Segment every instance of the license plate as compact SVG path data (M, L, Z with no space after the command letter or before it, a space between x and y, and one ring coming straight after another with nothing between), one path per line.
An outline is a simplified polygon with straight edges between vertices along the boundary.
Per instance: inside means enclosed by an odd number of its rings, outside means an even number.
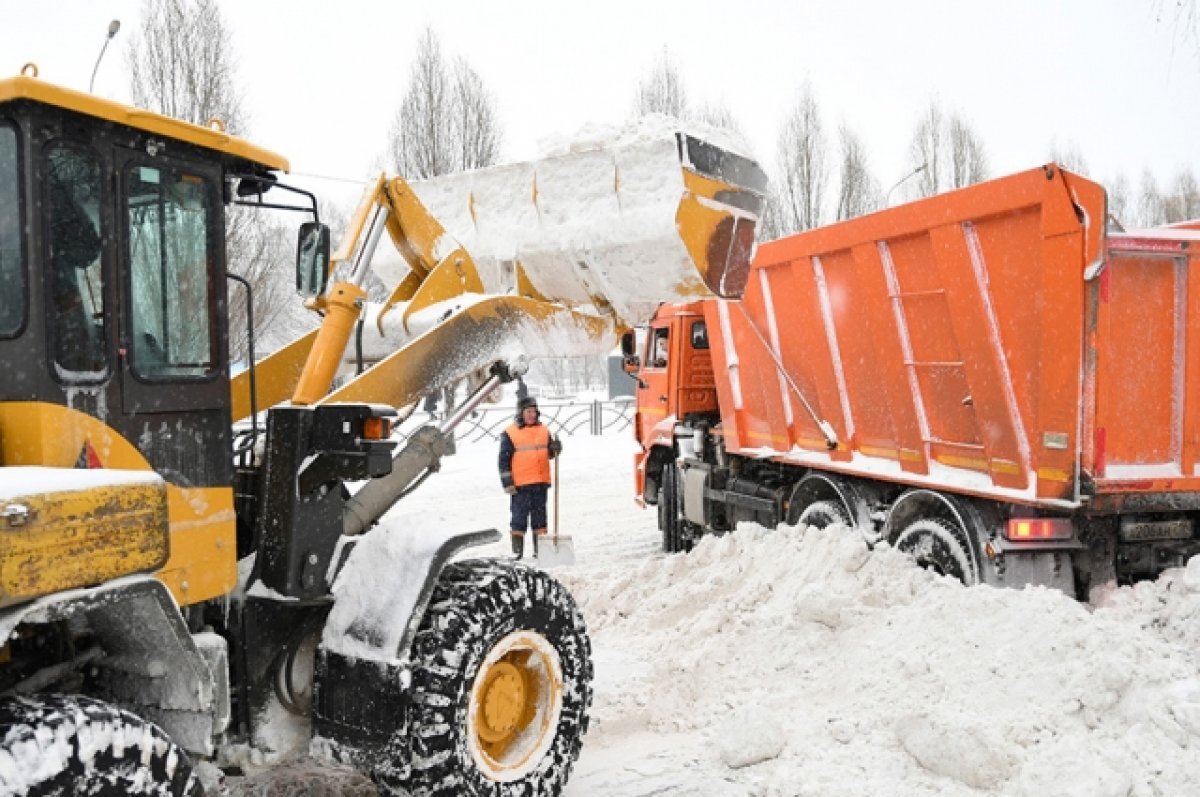
M1121 538L1127 542L1178 540L1184 540L1191 539L1193 530L1191 520L1184 520L1133 522L1123 522L1120 529Z

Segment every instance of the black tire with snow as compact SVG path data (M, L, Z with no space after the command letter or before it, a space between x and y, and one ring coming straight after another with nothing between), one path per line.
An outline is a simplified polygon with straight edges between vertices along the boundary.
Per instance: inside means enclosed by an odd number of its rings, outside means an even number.
M18 794L33 797L70 797L77 794L92 797L119 797L127 794L148 797L203 797L203 790L185 753L158 727L112 705L81 696L37 695L28 697L0 698L0 795Z
M413 670L407 744L411 746L411 766L407 783L389 783L386 775L380 778L386 786L402 788L419 797L508 797L559 794L579 754L591 704L593 668L590 645L581 615L567 589L542 571L507 561L469 560L448 564L441 574L414 641L412 653ZM547 735L548 749L502 778L480 766L473 753L469 708L476 677L498 643L526 631L553 648L561 668L562 689L557 723Z
M811 526L822 529L834 524L840 523L848 526L853 525L846 510L839 502L831 500L820 500L807 505L799 515L797 523L800 527Z
M684 552L689 549L684 538L682 521L680 514L678 488L678 469L674 464L668 463L662 469L662 484L659 497L659 525L662 532L662 547L665 553Z
M905 527L892 541L896 549L913 557L921 567L956 579L969 587L979 582L979 565L965 530L952 520L930 517L917 519Z

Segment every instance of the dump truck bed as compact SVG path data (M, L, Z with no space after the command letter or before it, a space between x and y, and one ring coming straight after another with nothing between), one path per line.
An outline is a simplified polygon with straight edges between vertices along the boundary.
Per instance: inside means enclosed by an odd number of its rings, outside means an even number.
M1179 228L1107 235L1105 193L1100 186L1052 165L761 245L741 301L709 301L705 310L717 372L727 450L919 485L1035 504L1072 507L1087 503L1098 509L1184 507L1197 499L1200 416L1198 376L1200 280L1187 278L1200 255L1200 232Z

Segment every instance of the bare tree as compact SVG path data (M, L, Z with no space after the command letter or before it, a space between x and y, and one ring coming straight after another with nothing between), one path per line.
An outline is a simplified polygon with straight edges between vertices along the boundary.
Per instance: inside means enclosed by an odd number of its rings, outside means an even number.
M499 156L501 132L495 105L480 76L462 59L457 60L452 71L446 64L438 39L430 28L426 28L420 38L407 89L396 116L390 136L391 162L398 172L408 178L421 179L494 164Z
M777 181L772 179L766 198L765 196L761 217L756 229L756 237L759 242L777 239L792 232L784 217L783 202Z
M1048 160L1070 171L1087 176L1089 170L1087 163L1074 142L1068 142L1062 146L1056 141L1052 141Z
M932 196L942 190L945 184L943 173L943 165L945 158L944 117L936 101L931 103L918 122L910 144L910 156L913 168L921 170L912 184L918 197Z
M689 119L714 127L734 132L740 135L744 132L741 126L725 104L706 104L689 113Z
M842 124L839 129L840 161L839 177L840 181L836 220L841 221L865 214L878 208L880 204L880 190L877 182L870 174L861 140L846 124Z
M681 119L686 118L689 110L687 92L682 79L668 50L664 48L663 52L644 79L640 82L635 96L634 107L635 115L640 116L652 113L660 113Z
M981 139L961 116L955 115L947 119L934 100L918 121L910 146L911 163L919 178L914 183L916 196L924 197L980 182L988 177L986 152Z
M1183 168L1175 177L1168 192L1163 199L1163 222L1169 224L1196 219L1200 218L1200 187L1197 183L1196 177L1190 168Z
M960 188L986 180L988 171L986 155L982 142L978 136L962 118L956 115L950 119L949 126L950 160L950 188Z
M821 224L826 187L829 171L825 137L816 99L811 87L806 85L785 120L779 135L777 154L780 172L776 207L781 234L811 229Z
M243 134L248 126L237 84L231 36L215 0L143 0L141 29L134 35L127 51L133 100L141 107L203 126L219 118L230 133ZM291 268L287 268L292 246L287 225L273 224L263 211L231 206L226 214L226 247L229 271L249 281L254 294L254 324L256 332L268 337L296 303L290 300ZM243 358L247 349L246 293L239 285L228 290L231 358Z
M456 121L455 137L459 140L460 170L467 170L495 164L500 157L500 123L494 102L478 73L462 58L455 62L453 108Z
M1134 224L1131 212L1130 196L1131 192L1129 180L1124 173L1120 173L1106 185L1109 217L1122 227Z
M408 86L394 123L390 140L393 164L399 173L409 178L422 178L451 173L455 170L456 163L451 147L453 116L451 112L451 81L441 53L440 45L432 29L426 27L418 43Z
M204 125L214 118L222 121L229 132L243 135L246 121L242 112L242 100L234 76L236 66L229 48L230 32L224 23L215 0L143 0L141 29L131 39L127 52L133 101L138 105L195 124Z
M1136 219L1136 225L1147 227L1162 224L1166 221L1163 195L1159 189L1157 181L1152 173L1147 169L1143 171L1140 183Z

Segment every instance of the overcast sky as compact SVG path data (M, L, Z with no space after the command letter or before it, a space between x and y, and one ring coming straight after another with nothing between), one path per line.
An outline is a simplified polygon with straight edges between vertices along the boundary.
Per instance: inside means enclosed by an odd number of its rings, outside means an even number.
M1053 142L1081 153L1092 177L1105 182L1121 171L1136 185L1144 168L1166 181L1185 165L1200 173L1200 32L1177 26L1173 0L839 0L730 0L572 2L568 0L512 0L508 2L321 0L270 2L221 0L249 112L251 139L290 158L294 172L360 180L381 163L388 132L406 86L412 53L423 26L432 26L448 56L465 56L493 93L502 119L506 160L534 157L541 139L565 136L587 124L617 122L629 117L637 84L667 47L694 102L724 105L734 114L760 160L773 162L778 126L806 80L814 89L832 141L839 123L847 122L865 142L873 172L885 189L905 174L913 125L932 99L969 121L985 143L994 176L1031 167L1048 160ZM25 61L36 61L45 79L85 90L110 18L124 23L98 70L96 93L128 101L127 47L138 24L141 0L0 0L0 73L15 74ZM312 186L330 197L358 194L344 184L325 182Z

